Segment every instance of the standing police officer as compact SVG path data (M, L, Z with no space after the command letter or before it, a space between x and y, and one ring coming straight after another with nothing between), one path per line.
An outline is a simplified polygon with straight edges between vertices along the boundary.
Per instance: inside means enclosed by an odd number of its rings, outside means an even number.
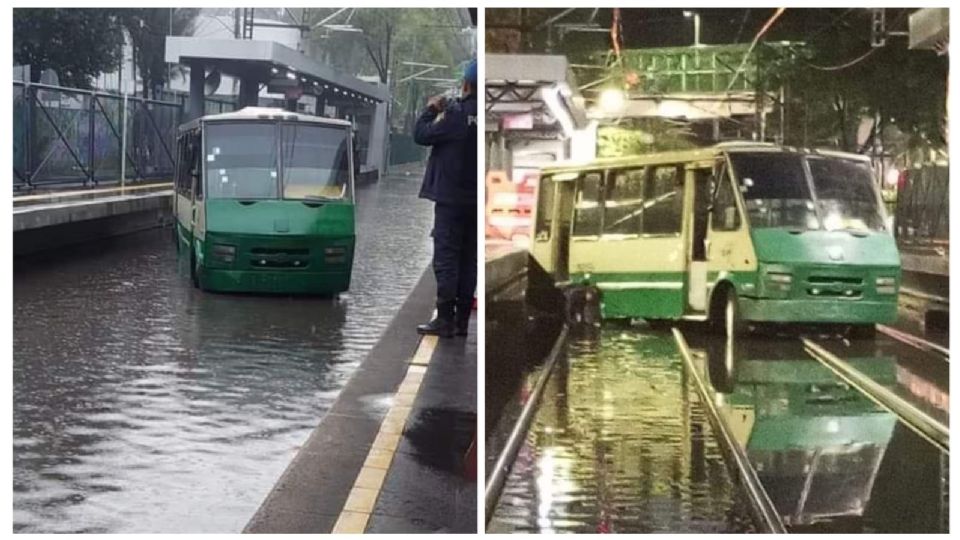
M419 197L435 202L433 235L434 243L433 266L437 284L437 316L429 322L418 326L418 332L446 337L456 335L467 335L470 313L473 306L477 275L477 143L476 60L465 69L461 98L449 103L441 96L429 98L426 109L416 123L414 138L417 144L432 147Z

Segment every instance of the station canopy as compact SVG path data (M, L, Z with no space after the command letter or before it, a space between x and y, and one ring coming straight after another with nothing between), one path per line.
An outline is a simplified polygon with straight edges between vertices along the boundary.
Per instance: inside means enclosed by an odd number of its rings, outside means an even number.
M497 129L498 125L505 129L548 130L560 120L580 129L587 124L586 114L566 57L561 55L523 54L486 54L485 90L487 117L487 129Z
M304 94L323 95L327 98L351 100L373 104L389 100L389 90L385 87L372 84L352 76L339 73L331 67L320 63L298 51L272 41L257 40L213 39L192 37L172 36L167 38L165 62L189 65L199 60L207 71L218 70L223 74L242 79L251 79L272 85L298 81Z

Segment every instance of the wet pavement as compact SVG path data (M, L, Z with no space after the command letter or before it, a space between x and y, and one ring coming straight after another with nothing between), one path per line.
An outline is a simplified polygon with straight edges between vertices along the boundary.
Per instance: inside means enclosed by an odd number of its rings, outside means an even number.
M417 178L388 178L358 191L358 242L351 290L336 299L204 294L192 288L185 269L178 263L170 230L159 230L78 248L56 258L17 260L14 273L14 532L239 532L392 318L430 260L430 204L417 199Z
M477 482L470 475L469 449L477 434L477 337L475 320L472 320L468 338L441 339L434 352L424 379L405 425L401 439L366 529L366 533L475 533L477 529Z

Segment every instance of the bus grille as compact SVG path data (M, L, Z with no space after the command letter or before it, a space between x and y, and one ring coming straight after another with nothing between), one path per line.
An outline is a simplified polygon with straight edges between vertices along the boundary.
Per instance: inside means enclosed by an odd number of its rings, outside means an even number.
M863 288L864 282L862 277L852 276L820 275L809 275L806 280L806 292L808 296L819 298L831 298L860 299L863 295Z
M256 268L290 268L294 269L305 268L309 265L309 250L304 248L252 248L250 251L250 265Z

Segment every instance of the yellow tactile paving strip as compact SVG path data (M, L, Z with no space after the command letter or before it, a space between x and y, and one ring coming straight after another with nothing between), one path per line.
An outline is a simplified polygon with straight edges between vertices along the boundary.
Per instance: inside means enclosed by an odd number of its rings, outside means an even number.
M331 533L363 533L372 513L401 438L403 429L437 344L437 336L423 336L411 361L404 379L398 387L391 407L382 421L379 430Z

